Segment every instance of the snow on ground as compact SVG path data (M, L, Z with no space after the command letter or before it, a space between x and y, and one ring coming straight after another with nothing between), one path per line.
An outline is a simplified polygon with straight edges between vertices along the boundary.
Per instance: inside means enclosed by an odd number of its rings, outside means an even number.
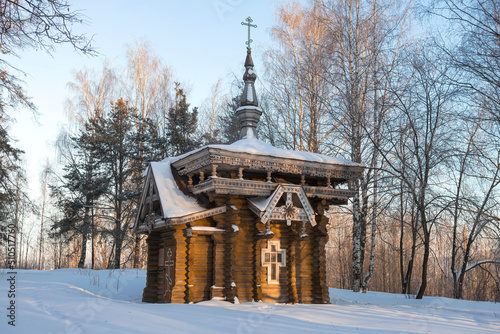
M500 333L500 304L484 302L459 301L446 298L426 297L422 300L408 299L403 295L370 292L366 294L356 293L346 290L330 289L331 305L252 303L232 304L220 301L210 301L193 304L149 304L140 302L145 280L145 270L105 270L99 271L72 269L49 271L18 270L16 280L16 327L8 326L7 308L9 304L7 270L0 270L0 333L204 333L419 333Z

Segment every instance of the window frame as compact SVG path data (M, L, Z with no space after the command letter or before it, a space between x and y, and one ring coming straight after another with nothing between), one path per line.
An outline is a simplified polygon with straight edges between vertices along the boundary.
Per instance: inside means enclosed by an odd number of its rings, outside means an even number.
M280 284L280 267L286 267L286 249L281 249L280 241L268 240L267 244L267 248L261 248L261 266L267 268L267 284ZM273 268L275 268L276 279L272 278ZM281 255L281 262L278 260ZM273 262L273 254L275 259ZM275 251L272 250L275 249Z

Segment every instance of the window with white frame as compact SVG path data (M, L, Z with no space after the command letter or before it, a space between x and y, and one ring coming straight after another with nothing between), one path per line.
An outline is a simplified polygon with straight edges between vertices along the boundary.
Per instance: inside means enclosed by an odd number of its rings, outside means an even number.
M286 250L280 248L280 241L273 241L269 240L267 244L267 248L261 249L261 260L262 266L267 267L267 280L268 284L279 284L279 277L280 267L286 267Z

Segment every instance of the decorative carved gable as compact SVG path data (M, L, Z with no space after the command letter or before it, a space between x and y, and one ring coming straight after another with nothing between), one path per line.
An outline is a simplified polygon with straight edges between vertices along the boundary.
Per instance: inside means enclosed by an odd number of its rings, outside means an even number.
M134 228L135 233L151 233L152 230L167 225L175 225L184 224L193 221L225 213L227 209L225 205L192 213L187 212L186 214L176 217L165 217L165 211L161 201L156 181L153 173L149 171L146 177L144 185L136 221ZM172 202L172 205L181 205L176 202Z
M153 228L154 224L157 220L161 220L163 213L157 188L155 182L153 174L149 171L146 177L141 198L139 205L139 209L138 214L134 228L135 232L139 229L140 225L145 225L149 234Z
M280 184L269 198L261 197L248 199L250 209L261 219L261 223L265 224L270 220L285 220L289 226L292 221L310 222L312 226L316 225L314 212L301 185L285 184L287 185ZM285 202L285 205L278 206L279 202L283 198Z

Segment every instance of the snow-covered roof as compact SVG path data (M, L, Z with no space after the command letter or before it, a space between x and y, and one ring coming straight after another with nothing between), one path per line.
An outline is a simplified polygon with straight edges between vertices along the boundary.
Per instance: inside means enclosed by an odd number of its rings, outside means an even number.
M232 152L254 154L256 155L298 160L312 162L341 165L362 167L362 165L343 158L334 157L321 154L303 151L298 151L283 149L275 147L256 138L245 138L228 145L218 144L212 144L176 157L171 162L179 161L187 157L207 148L217 149Z
M159 162L152 162L150 165L151 170L155 179L159 197L163 212L164 218L177 218L207 210L198 204L195 198L185 195L178 187L173 176L170 163L176 158L167 158Z
M296 159L306 161L326 163L348 165L354 165L361 166L361 165L345 159L309 152L288 150L275 147L269 144L254 138L249 138L245 139L242 139L230 145L213 145L220 149L224 149L236 152L249 153L276 157Z
M149 167L154 177L163 213L163 218L167 219L178 218L208 210L199 204L195 198L185 194L179 189L173 176L171 164L181 160L205 149L215 149L238 153L243 153L255 155L299 160L304 161L331 164L349 166L362 166L348 160L310 152L296 151L277 148L269 144L255 138L245 138L228 145L218 144L207 145L201 148L176 157L169 157L164 159L160 162L152 162ZM253 202L258 207L263 207L264 211L268 203L269 198L255 198Z

